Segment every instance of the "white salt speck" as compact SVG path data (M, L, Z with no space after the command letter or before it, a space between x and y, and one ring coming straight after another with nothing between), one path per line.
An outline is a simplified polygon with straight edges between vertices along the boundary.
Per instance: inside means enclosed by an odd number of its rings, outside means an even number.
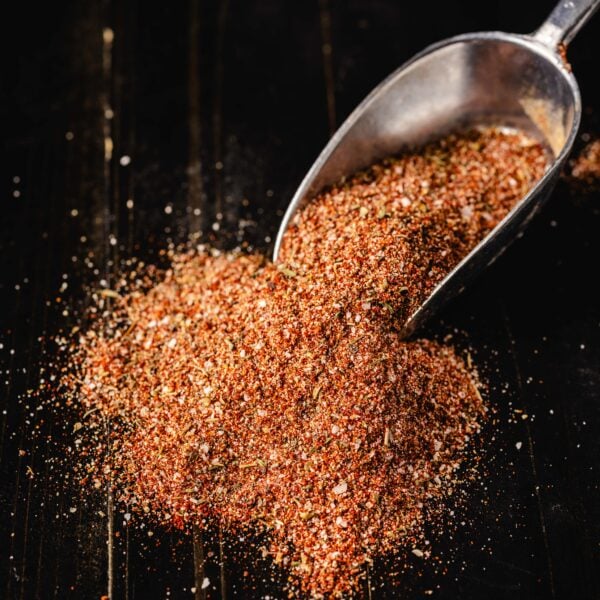
M218 222L214 222L212 225L212 228L214 232L219 231L220 227L220 224Z
M128 199L126 202L126 207L131 210L133 208L134 204L134 203L133 199Z
M424 554L420 549L415 548L410 552L416 556L420 558L421 558L425 555Z
M74 138L74 133L71 131L67 131L65 134L65 139L68 141L72 141Z
M520 450L522 447L522 442L520 441L518 442L516 442L515 446L517 450Z
M472 218L473 214L473 207L469 205L468 205L461 207L460 211L462 219L466 221L470 220Z
M71 210L70 213L71 216L74 217L78 216L78 209L75 208Z
M172 338L168 343L168 347L171 349L175 348L176 344L177 346L177 342L176 338Z
M210 581L208 577L205 577L202 582L201 587L201 589L205 589L210 586Z
M344 481L336 485L332 490L334 494L339 495L343 494L347 492L348 484Z
M123 155L122 157L121 155L120 162L119 160L121 166L128 166L131 162L131 157L127 155Z
M173 211L173 207L170 205L166 205L164 209L165 214L171 214Z

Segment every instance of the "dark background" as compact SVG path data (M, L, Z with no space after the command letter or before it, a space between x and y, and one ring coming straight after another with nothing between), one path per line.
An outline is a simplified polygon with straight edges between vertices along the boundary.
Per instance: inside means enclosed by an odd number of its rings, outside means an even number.
M196 537L124 526L124 509L111 510L102 494L89 492L84 502L69 479L68 461L73 460L72 416L62 409L49 410L33 393L56 353L51 337L78 322L69 305L86 303L81 284L104 278L110 283L118 263L132 254L153 261L170 240L181 241L194 231L218 245L231 245L240 219L245 219L244 239L262 251L268 249L282 211L302 177L334 129L373 86L423 46L455 33L491 29L522 32L534 30L554 3L540 0L402 2L398 0L188 0L161 2L92 0L68 3L21 3L3 16L0 62L0 469L0 599L99 598L112 587L113 599L259 597L255 586L274 597L284 597L275 584L264 582L252 550L225 537L222 545L197 531ZM389 566L378 565L362 591L367 598L409 598L480 599L600 598L600 504L599 477L600 304L599 299L600 195L577 193L562 181L547 207L521 239L431 326L431 335L460 330L459 344L469 344L488 382L497 417L484 436L482 474L458 509L465 525L432 541L443 567L401 556L408 572L393 585ZM599 134L600 90L599 76L600 20L597 16L574 42L568 57L581 84L585 113L581 134ZM105 137L113 139L112 159L106 160ZM190 591L207 576L211 580L207 590ZM104 27L115 31L112 47L104 34ZM221 219L219 233L211 227Z

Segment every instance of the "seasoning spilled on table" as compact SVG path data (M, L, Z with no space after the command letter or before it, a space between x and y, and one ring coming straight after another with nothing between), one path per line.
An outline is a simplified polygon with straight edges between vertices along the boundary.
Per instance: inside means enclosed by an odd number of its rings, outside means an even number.
M451 347L427 340L403 341L398 333L404 321L438 283L512 208L543 174L547 162L541 145L519 133L488 128L449 136L426 147L377 164L316 196L299 214L285 237L278 265L261 256L218 252L206 247L170 254L171 266L163 272L143 268L123 274L119 287L96 294L96 322L69 345L69 366L61 381L67 398L76 402L85 416L76 434L89 440L82 467L84 489L111 487L116 500L167 525L186 528L217 523L232 531L267 531L269 541L261 551L290 573L290 591L321 597L351 594L374 559L402 547L418 558L430 554L423 530L426 511L450 495L458 483L470 438L479 432L487 412L473 371Z
M597 190L600 186L600 139L594 139L586 144L576 157L570 161L571 170L567 178L577 189L588 193Z

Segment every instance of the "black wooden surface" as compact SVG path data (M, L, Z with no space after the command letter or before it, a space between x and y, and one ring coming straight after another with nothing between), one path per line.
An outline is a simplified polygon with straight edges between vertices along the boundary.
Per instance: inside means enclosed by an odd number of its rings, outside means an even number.
M396 0L242 0L161 2L93 0L74 3L23 4L4 15L0 69L1 158L0 177L0 599L97 598L109 593L116 599L283 596L264 567L247 544L211 541L200 531L193 537L126 526L121 508L112 513L107 498L92 493L83 502L60 457L75 453L68 414L40 408L32 394L55 352L49 338L77 323L68 304L84 300L82 283L113 278L117 262L131 255L157 261L160 249L197 231L217 245L231 245L240 218L246 220L245 239L261 250L268 250L283 208L330 133L377 82L426 44L460 32L488 29L531 31L549 10L553 2L516 0L409 3ZM459 510L465 525L433 540L435 552L443 556L446 573L411 556L407 574L393 585L386 566L378 566L362 592L369 598L424 597L477 599L600 598L600 506L599 477L600 301L597 284L600 243L600 195L575 194L563 183L526 235L431 327L431 335L461 329L491 387L488 395L498 415L484 437L484 472ZM586 112L582 132L599 133L600 88L597 63L600 47L600 17L578 37L568 55L581 84ZM198 589L205 576L211 581L207 590ZM248 583L243 571L260 574Z

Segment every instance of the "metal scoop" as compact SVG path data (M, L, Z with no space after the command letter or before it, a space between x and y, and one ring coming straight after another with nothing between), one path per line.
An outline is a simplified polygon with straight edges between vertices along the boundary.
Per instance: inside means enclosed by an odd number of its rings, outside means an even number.
M424 144L458 129L487 125L520 129L542 142L548 150L550 164L545 175L494 229L438 284L431 294L406 322L404 334L408 335L420 326L451 297L462 291L474 276L493 261L522 230L548 197L571 147L580 123L581 107L579 88L564 57L565 46L600 5L600 0L561 0L541 27L531 35L492 32L472 33L451 38L429 47L406 63L375 88L345 121L316 160L296 192L285 214L275 243L274 260L278 259L283 236L295 213L326 186L385 157L398 153L402 148Z

